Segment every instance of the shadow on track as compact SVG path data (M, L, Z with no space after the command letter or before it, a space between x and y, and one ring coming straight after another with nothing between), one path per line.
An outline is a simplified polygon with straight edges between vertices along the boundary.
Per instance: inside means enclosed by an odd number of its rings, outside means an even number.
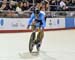
M53 57L49 57L51 56L47 55L45 51L40 51L39 54L37 52L29 53L30 52L19 53L20 58L23 59L29 59L32 60L30 59L34 60L32 59L38 60L39 57L41 60L57 60Z

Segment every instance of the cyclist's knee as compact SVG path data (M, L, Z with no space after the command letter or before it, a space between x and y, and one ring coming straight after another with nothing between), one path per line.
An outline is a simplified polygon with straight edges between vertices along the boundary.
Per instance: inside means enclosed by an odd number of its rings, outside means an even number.
M42 29L40 32L40 40L42 40L44 36L44 31Z
M34 31L36 27L34 26L36 25L32 25L31 29L33 30L31 31Z
M40 32L42 37L43 35L44 37L44 31L42 30Z

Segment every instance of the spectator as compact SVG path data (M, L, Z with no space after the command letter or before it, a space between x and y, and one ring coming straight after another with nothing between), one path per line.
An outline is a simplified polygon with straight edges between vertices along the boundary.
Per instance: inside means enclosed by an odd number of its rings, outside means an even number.
M50 10L52 11L56 11L57 7L56 4L56 0L52 0L51 3L50 9L51 8Z
M60 11L60 0L57 0L56 3L57 7L56 5L57 8L55 9L58 11Z
M15 11L16 9L16 3L14 1L10 1L9 6L9 8L7 9Z
M17 5L16 10L19 14L22 14L23 2L19 2Z
M23 11L28 10L27 2L24 2L23 5L22 11L23 9Z
M27 0L27 5L26 3L27 6L27 10L31 7L29 2Z
M45 10L48 10L49 4L50 3L46 0L44 1L42 1L41 5L42 3L42 8L43 6Z
M42 1L41 8L40 9L41 11L39 12L42 12L45 16L45 22L47 17L47 16L45 11L48 10L49 4L50 3L46 0L44 1Z
M70 6L70 11L75 11L75 0L73 0L70 4L71 8Z
M8 10L8 7L7 0L3 0L1 5L0 10Z
M30 10L30 11L34 11L36 7L37 8L40 9L41 5L41 3L37 3L37 4L31 7Z
M60 5L60 0L56 0L56 5Z
M68 6L66 5L66 1L68 0L63 0L60 2L60 6L61 10L65 11L68 10Z

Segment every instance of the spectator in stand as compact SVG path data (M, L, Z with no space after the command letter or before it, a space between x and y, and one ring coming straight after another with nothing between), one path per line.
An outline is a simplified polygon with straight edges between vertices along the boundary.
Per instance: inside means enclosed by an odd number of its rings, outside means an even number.
M41 11L39 12L42 12L45 16L45 20L46 22L47 15L46 14L46 10L48 10L49 4L50 3L46 0L44 1L42 1L40 9Z
M26 1L25 3L24 1L22 10L24 11L29 9L29 5Z
M70 11L75 11L75 0L72 0L70 4L71 8L70 6Z
M60 0L56 0L56 5L60 5Z
M31 7L29 2L27 0L27 10Z
M35 9L35 7L39 9L40 9L41 3L36 3L36 5L32 6L30 9L30 11L34 11Z
M46 0L41 2L42 6L45 10L45 11L48 10L49 4L50 3Z
M55 10L60 11L60 0L57 0L56 3L57 7L56 5L57 9Z
M16 9L16 3L14 1L10 1L9 6L9 8L7 9L15 11Z
M1 5L0 10L8 10L8 7L7 0L3 0Z
M25 2L24 1L22 10L24 11L28 9L27 7L27 3Z
M51 2L50 11L56 11L57 10L56 1L57 0L52 0Z
M23 7L23 2L20 2L17 4L16 11L20 14L24 13L22 12L23 10L22 11Z
M67 5L66 6L66 1L68 0L61 0L60 5L60 9L63 11L65 11L69 9Z
M10 2L8 6L7 18L8 17L15 17L16 16L15 13L16 7L16 3L15 2L11 0L12 1L8 1Z

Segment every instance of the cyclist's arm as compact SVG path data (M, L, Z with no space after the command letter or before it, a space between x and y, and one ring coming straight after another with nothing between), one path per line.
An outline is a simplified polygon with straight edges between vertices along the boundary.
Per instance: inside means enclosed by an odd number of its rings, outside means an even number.
M31 25L32 22L35 16L34 17L34 13L32 13L28 23L28 25Z
M43 25L41 26L44 28L46 26L45 15L43 15L41 16Z

